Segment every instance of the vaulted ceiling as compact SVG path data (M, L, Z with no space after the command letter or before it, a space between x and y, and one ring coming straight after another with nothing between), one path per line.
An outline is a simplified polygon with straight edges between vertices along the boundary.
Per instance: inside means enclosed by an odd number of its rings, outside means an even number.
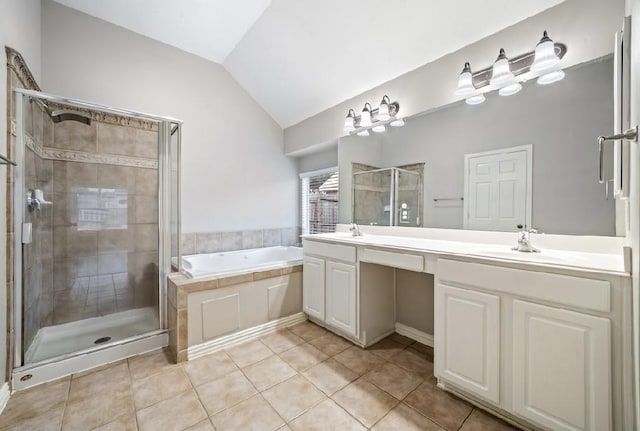
M565 0L514 1L510 0L351 0L182 0L178 2L173 0L54 0L62 4L217 63L221 64L284 129L352 97L558 4Z

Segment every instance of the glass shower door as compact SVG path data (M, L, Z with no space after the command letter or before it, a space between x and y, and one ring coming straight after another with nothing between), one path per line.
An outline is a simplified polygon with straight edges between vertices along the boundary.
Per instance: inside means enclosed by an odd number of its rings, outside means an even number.
M21 292L20 315L22 365L38 363L59 357L116 344L125 340L160 329L160 234L162 227L159 210L161 169L157 121L108 113L86 107L26 94L22 96L21 143L17 146L22 153L16 180L16 232L22 232L22 243L16 246L21 253Z
M396 221L395 225L402 226L418 227L422 226L423 196L422 178L420 174L415 172L400 169L396 169L396 208L395 206Z
M377 170L358 172L353 174L353 222L362 225L373 225L390 226L392 219L392 171L388 169Z

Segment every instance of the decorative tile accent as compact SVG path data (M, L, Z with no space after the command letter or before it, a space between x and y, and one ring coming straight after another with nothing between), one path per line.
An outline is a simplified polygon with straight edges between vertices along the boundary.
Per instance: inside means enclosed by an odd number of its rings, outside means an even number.
M146 159L136 157L128 156L105 154L97 154L79 151L48 148L44 148L42 157L46 159L90 163L101 164L136 167L144 168L157 169L158 165L156 160Z

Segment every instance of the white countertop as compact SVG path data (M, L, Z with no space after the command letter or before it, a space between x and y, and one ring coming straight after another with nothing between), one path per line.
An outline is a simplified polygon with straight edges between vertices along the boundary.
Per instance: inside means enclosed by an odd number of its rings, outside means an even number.
M532 253L520 252L511 250L511 246L503 243L478 242L478 233L474 232L471 237L472 241L468 241L423 238L365 233L361 236L354 237L349 231L323 234L303 235L304 239L362 246L379 247L402 251L471 257L485 260L516 263L540 266L603 273L622 276L630 276L629 270L625 268L625 262L622 245L618 253L613 253L611 247L602 247L606 252L601 253L593 251L598 247L590 247L588 252L568 249L566 250L547 248L533 241L533 245L541 249L541 253ZM511 232L513 246L517 240L517 235ZM489 233L488 238L495 237L495 233ZM572 238L566 240L571 243ZM385 233L389 232L388 228Z

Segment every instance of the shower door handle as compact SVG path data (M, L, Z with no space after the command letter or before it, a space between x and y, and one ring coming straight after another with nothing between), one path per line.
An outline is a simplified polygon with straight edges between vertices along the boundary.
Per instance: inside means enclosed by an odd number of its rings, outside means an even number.
M25 244L31 244L32 242L32 223L23 223L22 228L22 243Z

